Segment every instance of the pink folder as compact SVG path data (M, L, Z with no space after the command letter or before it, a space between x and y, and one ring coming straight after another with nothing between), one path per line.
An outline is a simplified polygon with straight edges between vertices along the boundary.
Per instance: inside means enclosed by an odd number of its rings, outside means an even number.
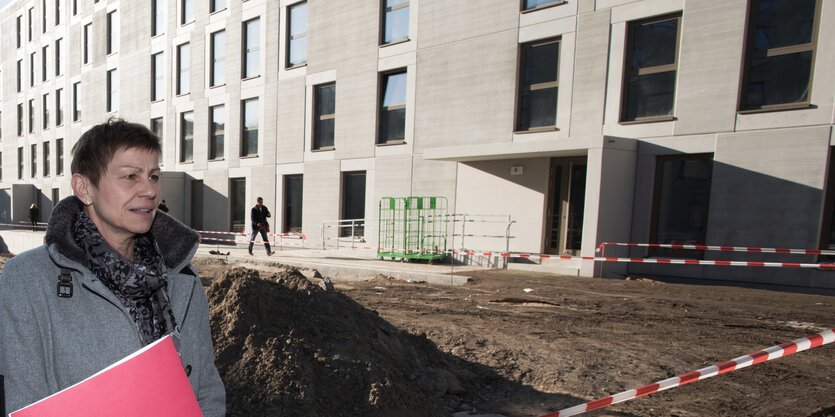
M150 344L86 379L74 385L10 414L11 417L60 417L73 416L96 417L139 417L154 416L203 417L170 335Z

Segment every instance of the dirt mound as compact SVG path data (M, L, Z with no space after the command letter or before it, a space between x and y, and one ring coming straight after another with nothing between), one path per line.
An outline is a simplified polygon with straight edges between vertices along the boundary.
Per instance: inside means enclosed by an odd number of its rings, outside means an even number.
M310 282L294 268L281 267L270 276L262 279L257 271L243 268L230 268L208 288L212 330L215 341L216 364L227 389L228 416L306 416L317 415L340 416L448 416L452 410L444 406L444 395L461 393L457 378L449 371L446 357L426 338L402 332L371 311L338 292L326 291Z

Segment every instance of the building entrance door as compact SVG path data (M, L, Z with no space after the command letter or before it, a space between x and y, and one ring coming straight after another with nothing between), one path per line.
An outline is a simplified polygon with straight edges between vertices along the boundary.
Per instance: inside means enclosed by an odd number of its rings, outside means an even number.
M545 253L576 256L580 253L582 237L587 165L585 158L552 158L550 166L550 174L548 204L546 214Z

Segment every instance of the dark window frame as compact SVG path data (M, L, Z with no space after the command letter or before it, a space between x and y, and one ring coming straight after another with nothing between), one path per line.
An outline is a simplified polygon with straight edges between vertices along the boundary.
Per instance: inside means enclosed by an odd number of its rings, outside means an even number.
M220 104L209 107L209 152L208 159L211 161L225 160L225 150L224 141L226 138L225 132L227 128L225 104ZM216 111L222 112L223 116L222 129L216 129L215 116ZM218 134L222 135L222 139L218 140Z
M64 172L63 162L64 164L64 149L63 142L64 142L63 138L56 138L56 176L61 176Z
M157 102L165 99L165 72L166 74L164 58L164 52L160 51L151 55L151 87L150 91L151 97L151 102ZM157 91L160 87L162 90L159 95Z
M190 110L186 111L180 112L179 123L180 121L179 138L180 149L179 156L179 163L190 163L194 162L194 111ZM186 114L190 114L191 118L190 125L191 128L190 135L187 131ZM187 155L186 149L190 150L190 155Z
M224 28L220 30L216 31L209 34L209 82L209 87L218 87L226 84L226 38L226 32ZM222 35L223 57L217 57L216 52L217 37ZM215 80L217 70L216 65L223 63L223 79L219 81Z
M261 27L260 16L242 22L242 46L241 69L241 79L247 79L260 77L261 73L261 58L260 54L261 48ZM257 21L257 44L254 46L248 44L250 27L249 24ZM258 68L255 69L255 74L248 74L250 69L248 65L248 57L252 54L258 54Z
M408 118L408 82L409 72L407 68L403 67L388 71L380 72L378 78L378 95L376 132L376 145L383 145L402 144L406 142L406 121ZM394 111L404 109L404 133L402 139L392 139L382 138L383 130L382 128L384 112ZM388 84L389 77L401 74L405 74L406 78L406 90L403 104L386 107L383 105Z
M329 82L313 86L313 122L312 131L311 150L316 151L323 151L335 149L335 111L336 89L336 82ZM320 113L319 104L319 92L321 88L333 87L333 98L334 106L333 113ZM325 120L334 120L334 128L330 139L331 145L322 146L317 139L321 130L320 123Z
M628 22L624 54L622 84L621 88L619 122L621 124L633 124L657 122L670 121L675 119L675 105L678 83L679 59L681 43L682 13L678 12ZM675 72L675 80L672 93L673 101L669 115L657 115L632 118L627 118L629 98L629 80L631 76L639 76L659 74L668 72ZM674 59L673 63L636 69L632 69L630 63L633 57L634 32L637 27L651 25L670 20L677 20Z
M190 70L191 66L190 53L190 42L185 42L176 46L177 55L176 68L176 95L179 96L190 94ZM183 68L183 56L188 57L188 67ZM188 74L188 79L184 81L182 76L184 73ZM188 49L187 53L183 55L183 48Z
M559 82L561 59L560 55L562 43L562 39L557 37L528 42L520 45L519 54L519 64L516 100L515 129L516 132L527 132L552 131L557 129L557 114L559 107ZM554 125L531 127L524 129L522 127L522 118L523 94L528 91L533 91L548 88L556 88L556 97L553 98L557 103L555 107L554 120ZM533 83L529 85L525 83L525 72L527 68L526 55L526 49L550 44L556 44L557 52L557 71L554 81L539 83Z
M285 30L285 43L286 47L285 60L285 69L292 69L307 66L307 44L305 41L305 57L304 61L294 64L290 61L292 50L290 41L302 38L307 38L307 29L304 32L293 34L291 30L292 13L295 8L301 6L303 3L307 8L307 1L303 1L287 6ZM307 22L306 20L305 27L307 28Z
M738 114L746 114L810 108L811 104L812 89L817 51L817 46L820 28L822 1L816 0L811 41L805 44L799 44L769 49L765 51L756 51L754 43L756 37L757 19L757 7L762 0L754 0L749 2L747 14L747 23L745 39L743 69L742 78L739 89ZM806 100L802 102L784 103L765 105L757 107L749 106L746 102L751 63L754 59L779 56L801 52L811 52L811 61L807 95Z
M256 157L258 156L258 149L260 138L260 126L261 122L260 117L260 111L261 105L259 97L253 97L241 100L240 123L240 142L239 157L243 158ZM247 117L246 104L253 101L256 102L258 115L257 123L254 129L247 128L246 123L246 115ZM254 145L254 149L249 149L250 147L247 143L247 134L253 130L256 132L256 139Z
M379 45L384 46L397 44L409 41L410 40L409 33L410 27L404 38L395 39L386 41L386 32L388 25L387 12L398 10L404 8L410 8L409 13L411 13L411 0L406 0L406 2L394 6L390 8L386 6L387 0L380 0L380 26Z

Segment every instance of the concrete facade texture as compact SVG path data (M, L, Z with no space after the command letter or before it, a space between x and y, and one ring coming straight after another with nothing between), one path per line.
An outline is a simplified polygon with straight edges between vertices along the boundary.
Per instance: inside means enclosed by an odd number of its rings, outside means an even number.
M2 223L24 220L30 202L39 202L45 220L57 195L70 196L70 150L83 131L114 116L142 123L162 119L162 193L176 218L205 230L230 231L234 224L230 178L245 180L245 215L260 195L273 213L273 231L283 232L287 210L286 177L303 176L301 229L311 241L320 239L322 226L344 218L345 173L365 173L364 242L376 244L378 203L382 197L434 196L447 198L449 213L511 217L511 252L592 255L600 242L655 242L660 159L705 153L712 160L704 244L827 249L834 187L828 183L835 122L835 72L835 2L818 0L807 105L758 111L741 111L753 0L602 0L556 1L528 11L518 1L486 0L477 4L431 0L408 0L406 38L389 43L381 42L387 10L382 0L227 0L223 9L210 12L210 1L192 0L194 19L183 23L183 1L161 1L164 26L152 36L153 1L99 0L15 0L2 10L0 49L0 209ZM644 121L622 121L631 29L637 22L664 17L678 18L672 110L668 117ZM803 285L835 287L828 271L624 264L604 266L581 261L578 273L664 274ZM557 40L556 112L547 128L519 129L525 47ZM405 69L403 140L379 143L386 75ZM333 147L315 149L317 86L335 84ZM306 6L305 64L288 67L290 10ZM257 76L244 78L246 25L258 18ZM224 106L223 154L210 158L211 107ZM703 259L724 259L819 262L828 258L705 253ZM470 237L466 250L505 251L503 239ZM257 121L258 148L244 156L244 119ZM183 154L183 115L193 111L193 157ZM579 227L579 248L549 247L548 241L568 242L567 230ZM211 38L223 30L225 54L214 57ZM224 67L222 83L210 85L217 57ZM152 55L162 54L164 72L154 77ZM622 250L613 255L652 256L646 249ZM244 115L244 100L257 100L257 113ZM152 85L162 81L164 96L152 101ZM472 234L494 234L494 226L473 226ZM58 139L63 139L62 174L58 173ZM564 216L558 228L550 210L556 205ZM187 80L187 92L177 93L180 79ZM59 89L62 123L57 122ZM85 45L93 52L85 63ZM188 44L187 56L178 54Z

